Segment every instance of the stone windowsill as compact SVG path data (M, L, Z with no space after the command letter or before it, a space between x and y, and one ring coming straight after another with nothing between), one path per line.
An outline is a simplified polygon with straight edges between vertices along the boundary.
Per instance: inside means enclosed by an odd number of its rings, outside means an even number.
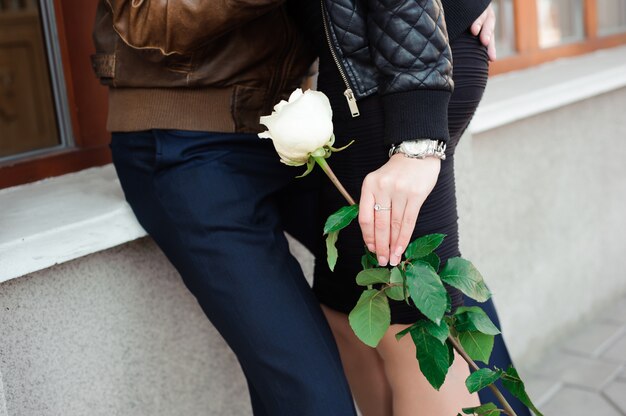
M28 274L45 268L119 245L146 235L125 202L113 167L108 165L12 188L0 190L0 282ZM482 103L470 127L471 133L477 134L600 94L626 86L626 47L619 47L574 58L564 59L537 67L491 78Z
M138 223L125 201L113 165L108 165L12 188L0 190L0 282L4 281L112 247L144 236L145 232Z
M528 69L509 73L490 78L482 101L470 126L471 134L478 134L529 117L561 107L626 86L626 46L603 50L573 58L566 58Z

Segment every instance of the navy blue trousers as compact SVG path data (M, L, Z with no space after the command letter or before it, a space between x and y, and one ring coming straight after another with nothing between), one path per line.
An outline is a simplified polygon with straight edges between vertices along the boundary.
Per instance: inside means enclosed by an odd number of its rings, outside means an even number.
M512 363L506 344L502 335L497 335L494 341L494 345L490 361L489 366L486 366L479 362L477 363L480 367L497 367L506 370ZM501 381L497 381L496 384L518 416L531 416L530 410L519 400L503 388ZM484 303L479 303L468 297L465 297L464 302L466 306L479 306L483 309L498 328L501 328L499 318L492 299ZM481 403L493 402L500 407L500 403L494 393L489 389L485 388L479 392Z
M290 254L283 230L291 231L296 237L309 229L313 221L305 221L314 205L307 204L307 181L293 180L299 171L281 164L269 140L260 140L257 135L153 130L142 132L113 134L111 144L114 164L127 200L140 223L173 264L207 316L237 356L248 382L253 409L255 416L349 416L355 414L354 406L330 329L296 259ZM299 210L302 216L294 215Z

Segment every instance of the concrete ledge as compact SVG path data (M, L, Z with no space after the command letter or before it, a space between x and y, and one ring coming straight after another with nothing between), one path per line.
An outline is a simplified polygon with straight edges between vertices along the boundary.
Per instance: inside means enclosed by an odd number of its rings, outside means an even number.
M109 165L17 187L0 190L0 231L0 282L17 277L131 241L146 235L126 203L113 167Z
M626 86L626 47L618 47L599 51L577 57L563 59L528 69L490 78L484 97L469 128L472 134L481 133L513 122L561 107Z

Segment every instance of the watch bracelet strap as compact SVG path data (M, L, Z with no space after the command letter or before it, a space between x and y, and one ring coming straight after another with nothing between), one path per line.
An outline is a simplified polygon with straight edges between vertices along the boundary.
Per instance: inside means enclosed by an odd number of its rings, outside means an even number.
M425 139L418 139L414 140L405 140L408 141L415 141L426 140L437 143L435 147L429 146L428 150L432 150L423 154L416 155L408 154L399 150L400 146L403 142L396 144L392 145L389 151L389 157L390 157L397 153L401 153L410 158L424 158L430 156L435 156L441 159L441 160L445 160L446 158L445 152L447 145L443 140Z

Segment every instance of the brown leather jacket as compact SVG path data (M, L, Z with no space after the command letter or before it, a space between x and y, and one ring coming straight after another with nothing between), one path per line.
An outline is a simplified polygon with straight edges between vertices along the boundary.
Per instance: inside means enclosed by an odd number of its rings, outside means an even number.
M286 12L283 0L100 0L93 35L96 52L92 57L93 67L102 83L110 87L109 131L129 131L157 128L218 131L259 132L258 117L270 113L272 106L300 85L314 57Z

